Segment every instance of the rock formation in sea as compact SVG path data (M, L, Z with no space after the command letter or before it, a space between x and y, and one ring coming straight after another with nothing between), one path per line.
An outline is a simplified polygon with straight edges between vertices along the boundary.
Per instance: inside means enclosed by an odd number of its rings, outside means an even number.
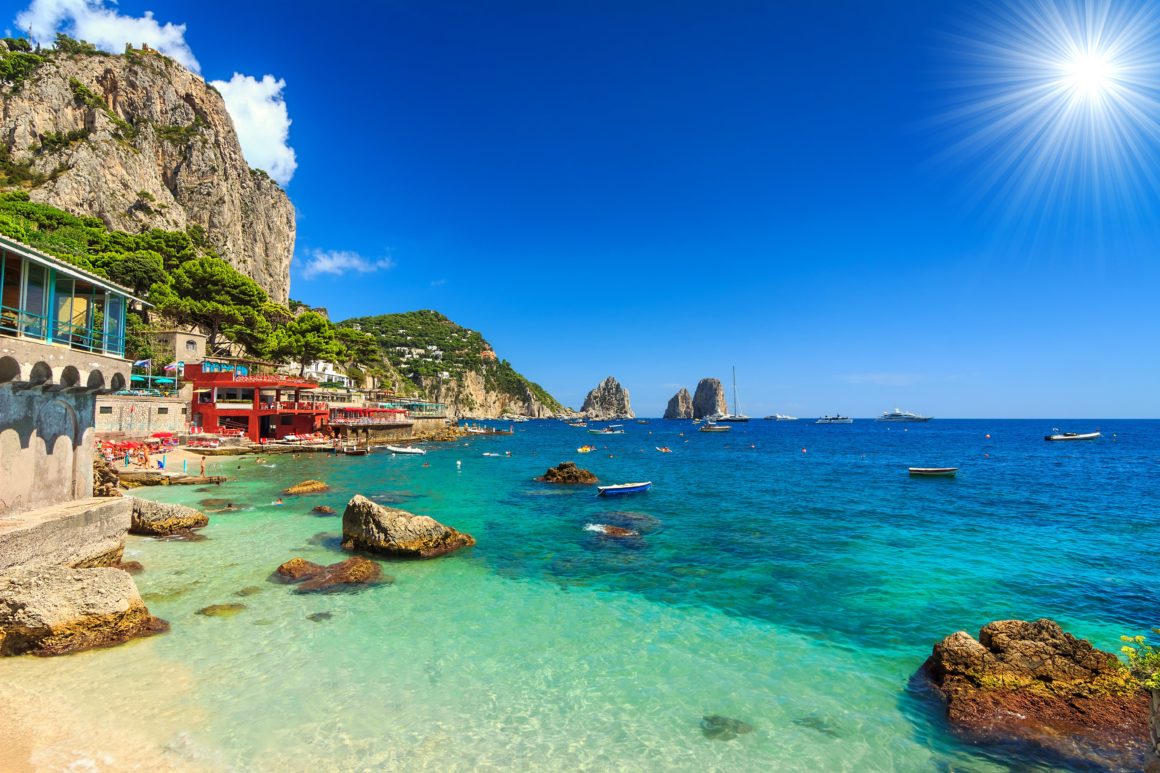
M694 418L694 409L693 400L690 394L686 388L681 388L669 401L663 416L664 419L689 419Z
M1100 759L1112 769L1142 769L1148 741L1148 695L1112 653L1097 650L1088 642L1066 633L1054 621L1043 619L1031 622L1017 620L995 621L982 628L977 639L962 631L952 634L934 646L932 655L921 668L945 699L951 725L977 743L1005 743L1013 739L1042 748L1054 756L1079 766Z
M629 393L614 377L610 376L602 380L600 384L588 393L580 412L590 419L599 420L634 419L635 415L631 407Z
M296 557L280 565L275 572L276 578L284 582L297 583L296 593L329 592L351 589L358 586L393 582L393 578L383 576L380 565L375 562L362 557L356 556L337 563L325 566Z
M429 517L416 515L400 510L379 505L360 495L355 495L348 504L343 514L343 549L359 550L402 558L434 558L475 544L475 538L444 525Z
M82 650L115 645L133 638L150 635L167 630L169 626L149 613L128 573L114 568L96 568L76 569L54 566L25 566L7 570L0 578L0 656L28 654L45 656L65 654Z
M284 495L300 495L325 492L329 490L329 486L325 482L316 480L305 480L284 490Z
M727 413L727 403L724 388L720 380L713 378L706 378L700 380L696 388L692 401L694 418L704 418L719 414Z
M192 508L177 504L169 504L133 498L131 533L140 535L161 536L172 536L182 534L206 526L210 520L205 514Z
M550 483L577 484L588 484L597 483L598 477L588 470L578 467L575 462L568 461L548 469L539 480Z
M0 86L0 149L13 165L28 165L30 199L78 214L98 217L110 227L138 234L153 228L191 232L240 271L254 279L277 303L288 301L289 267L295 244L295 211L283 189L264 172L251 168L244 159L235 128L219 91L173 60L151 50L132 50L125 54L45 52L35 70L18 82Z

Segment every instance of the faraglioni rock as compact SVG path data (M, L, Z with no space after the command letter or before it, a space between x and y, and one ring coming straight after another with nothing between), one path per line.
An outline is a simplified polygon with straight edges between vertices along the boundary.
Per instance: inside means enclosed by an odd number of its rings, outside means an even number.
M704 418L727 413L727 403L724 388L720 380L713 378L706 378L699 381L692 400L693 410L693 418Z
M399 558L434 558L475 544L475 538L444 525L429 517L412 514L402 510L381 506L360 495L355 495L348 504L343 514L343 549L360 550Z
M628 390L621 386L614 377L608 376L595 388L589 392L580 411L590 419L600 420L633 419L635 415L631 407Z
M588 470L578 467L575 462L568 461L548 469L539 480L550 483L577 484L590 484L598 482L598 477Z
M97 217L111 228L139 234L153 228L175 231L190 230L238 270L254 279L278 303L288 300L289 267L295 244L295 211L285 192L264 172L252 169L244 158L233 123L220 92L175 61L150 50L133 50L123 55L50 53L20 84L0 86L0 141L12 163L31 163L30 199L80 215Z
M0 578L0 657L26 654L49 656L114 645L135 638L162 632L168 629L167 623L152 616L145 606L131 577L126 572L113 568L72 569L54 566L9 568Z
M687 389L681 388L669 401L663 416L664 419L689 419L694 418L694 411L693 400Z
M1016 620L996 621L983 627L977 640L962 630L937 643L922 669L945 699L949 719L956 729L982 743L1006 743L1013 739L1040 748L1053 757L1085 768L1098 758L1110 769L1142 769L1148 744L1148 695L1113 655L1067 633L1051 620L1042 619L1032 622Z
M182 505L162 503L133 498L131 525L129 531L134 534L156 536L169 536L183 533L206 526L210 520L205 514L197 510Z

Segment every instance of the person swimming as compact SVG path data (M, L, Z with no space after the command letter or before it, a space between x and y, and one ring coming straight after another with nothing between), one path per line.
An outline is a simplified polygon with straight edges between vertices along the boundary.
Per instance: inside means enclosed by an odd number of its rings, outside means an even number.
M272 503L272 504L276 506L284 505L283 499L279 498Z

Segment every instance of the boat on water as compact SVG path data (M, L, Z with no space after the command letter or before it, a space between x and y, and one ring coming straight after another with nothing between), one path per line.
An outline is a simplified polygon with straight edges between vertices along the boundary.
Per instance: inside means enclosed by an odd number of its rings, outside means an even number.
M929 416L925 416L909 411L905 411L897 408L892 411L886 411L875 420L885 422L925 422L930 421L933 417Z
M713 421L709 421L701 426L698 431L701 432L727 432L731 431L731 427L727 425L721 425Z
M639 482L619 484L598 487L598 496L613 496L645 492L651 487L652 483L650 480L645 482Z
M815 423L818 424L851 424L855 421L849 417L843 417L839 415L829 416L828 415L817 419Z
M739 407L737 394L736 377L736 369L734 365L733 372L733 389L734 393L733 408L733 414L728 412L710 417L714 421L719 422L738 423L747 422L750 420L748 416L741 413Z
M392 445L386 445L383 448L393 454L406 455L425 455L427 452L423 449L415 447L396 446Z
M585 445L578 448L577 451L579 453L589 453L597 450L598 449L594 446L589 445Z
M625 432L622 425L610 425L600 429L590 429L587 431L591 434L606 435L620 435L625 434Z
M646 425L650 423L649 420L645 419L640 419L636 420L637 425L638 424Z
M575 422L568 422L566 426L577 428L587 428L587 423L583 421L577 421Z
M672 453L672 449L666 446L664 447L655 447L655 448L658 452L665 453Z
M1054 434L1046 435L1044 439L1047 441L1075 441L1092 440L1101 437L1102 433L1098 431L1085 433L1065 432L1060 432L1056 428Z
M765 420L784 421L796 421L799 419L796 417L776 413L769 416L764 417Z
M916 477L954 477L959 468L951 467L933 467L929 468L919 467L909 467L909 475Z

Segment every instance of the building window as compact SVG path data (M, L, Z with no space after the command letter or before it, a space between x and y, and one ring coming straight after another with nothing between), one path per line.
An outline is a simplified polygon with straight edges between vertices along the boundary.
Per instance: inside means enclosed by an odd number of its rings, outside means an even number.
M187 352L191 352L195 353L197 349L197 345L195 341L191 339L185 341L185 346Z
M112 406L99 406L99 414L112 414Z
M169 408L167 407L159 407L157 410L158 415L167 415L169 412Z
M188 415L188 407L183 407L182 410L182 415Z

